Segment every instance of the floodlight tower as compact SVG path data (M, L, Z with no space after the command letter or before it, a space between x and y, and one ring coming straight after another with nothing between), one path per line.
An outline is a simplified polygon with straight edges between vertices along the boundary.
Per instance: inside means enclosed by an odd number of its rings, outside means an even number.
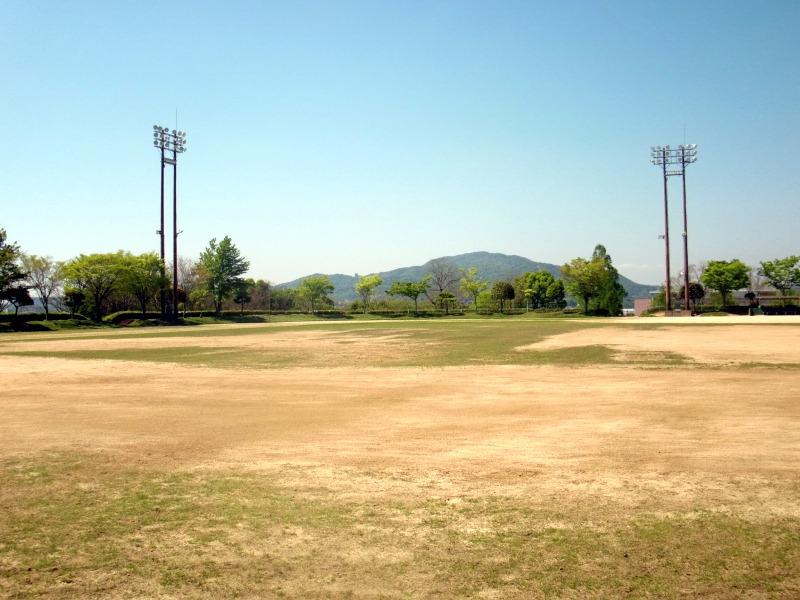
M684 144L673 150L669 145L664 147L658 146L651 147L651 163L661 167L663 175L664 203L665 231L664 235L665 243L665 269L666 273L665 296L665 308L668 313L671 309L671 287L670 264L669 228L668 201L668 176L681 176L683 187L683 229L684 267L683 271L684 281L684 308L688 310L689 304L688 238L688 225L686 195L686 166L696 161L697 157L697 144ZM668 166L680 166L680 170L669 170Z
M684 251L684 309L689 310L689 271L688 248L688 229L687 206L686 181L686 166L697 161L697 144L679 145L682 185L683 215L683 232L682 232Z
M671 284L670 261L669 227L668 204L668 176L667 167L671 150L669 146L664 147L656 146L651 148L651 163L662 168L663 176L664 206L664 211L665 227L664 231L665 249L665 269L666 273L665 286L665 314L671 310Z
M178 315L177 266L178 257L177 246L177 240L180 233L177 229L177 154L185 152L186 146L186 133L174 129L170 131L169 128L153 125L154 135L153 146L160 149L161 157L161 228L158 233L161 237L161 252L162 274L165 274L164 215L164 165L168 164L173 166L173 278L172 301L173 318L177 319ZM161 300L162 314L164 310L164 292L162 291ZM172 158L165 156L165 151L172 151Z

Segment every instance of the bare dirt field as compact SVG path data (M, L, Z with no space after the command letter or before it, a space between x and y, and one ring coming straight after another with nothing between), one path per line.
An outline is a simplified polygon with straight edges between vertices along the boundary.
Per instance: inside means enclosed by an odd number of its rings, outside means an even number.
M68 335L12 336L0 339L2 415L0 422L0 595L11 597L356 597L615 598L620 597L799 598L800 592L800 327L793 322L649 321L632 325L630 320L543 324L534 321L267 326Z

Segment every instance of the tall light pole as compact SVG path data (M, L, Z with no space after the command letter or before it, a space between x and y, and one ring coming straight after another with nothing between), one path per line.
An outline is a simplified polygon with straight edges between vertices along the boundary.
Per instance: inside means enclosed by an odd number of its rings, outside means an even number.
M688 229L687 206L686 181L686 166L697 161L697 144L679 145L680 154L683 200L683 228L684 264L684 306L685 310L689 310L689 271L688 248Z
M683 229L684 267L683 271L684 281L684 308L688 309L689 303L688 237L688 225L686 195L686 166L696 161L697 157L697 144L685 144L673 149L668 145L664 147L658 146L651 147L651 163L661 167L663 175L665 231L664 235L665 243L665 269L666 273L665 296L665 307L667 314L671 309L671 287L670 264L669 228L668 201L668 176L681 176L683 187ZM669 166L680 166L680 170L669 170Z
M160 150L161 158L161 228L159 232L161 239L161 251L162 275L165 275L164 212L164 165L168 164L173 166L173 273L172 306L172 318L177 319L178 311L177 260L178 262L177 239L179 233L177 229L177 155L184 152L186 148L186 132L153 125L154 135L153 145ZM162 314L165 306L165 295L162 289L161 300ZM172 151L172 158L165 156L165 151Z

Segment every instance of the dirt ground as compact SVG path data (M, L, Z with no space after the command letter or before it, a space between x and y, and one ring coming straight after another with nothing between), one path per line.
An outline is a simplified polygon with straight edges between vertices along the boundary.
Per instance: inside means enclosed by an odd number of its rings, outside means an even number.
M0 356L4 396L3 418L0 424L0 457L67 446L113 450L135 461L153 461L159 464L261 466L284 462L451 472L466 484L476 478L506 482L515 470L544 469L557 473L563 466L588 473L698 471L717 473L794 472L800 467L800 369L647 369L536 367L503 365L436 368L313 368L252 371L119 361ZM602 344L628 351L676 351L713 366L740 361L800 363L797 327L704 325L642 329L617 326L558 334L521 351ZM328 332L318 330L221 337L70 339L4 344L4 350L37 350L141 348L185 345L231 347L335 348ZM392 343L400 334L376 332L373 336L339 336L336 343L395 352L407 350Z
M692 327L669 324L657 329L644 329L620 326L576 331L550 337L540 342L518 347L522 351L550 350L565 348L573 348L595 344L604 345L621 352L620 360L630 359L643 352L669 352L687 356L697 363L715 365L744 363L795 364L800 363L800 333L796 328L765 325L738 326L734 325L704 325L695 323Z

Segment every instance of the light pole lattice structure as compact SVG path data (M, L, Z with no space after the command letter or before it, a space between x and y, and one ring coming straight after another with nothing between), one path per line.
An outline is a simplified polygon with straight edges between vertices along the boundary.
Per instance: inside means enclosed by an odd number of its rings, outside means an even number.
M165 275L165 234L164 211L164 173L165 165L173 165L173 256L172 317L178 319L178 290L177 275L178 261L177 240L180 233L177 229L177 155L186 151L186 133L175 129L170 130L165 127L153 125L153 146L160 150L161 161L160 166L161 177L160 194L160 228L157 232L160 236L160 255L162 267L162 275ZM163 316L165 309L165 294L162 289L161 296L161 310ZM172 157L166 156L166 152L172 152Z
M664 207L665 228L664 232L665 248L665 269L666 273L665 296L665 308L668 313L671 309L671 287L668 197L668 176L681 176L682 180L683 212L683 231L684 267L683 271L684 279L684 308L689 309L688 228L686 184L686 166L697 161L697 144L682 144L676 148L656 146L651 147L651 163L661 167L663 175Z

